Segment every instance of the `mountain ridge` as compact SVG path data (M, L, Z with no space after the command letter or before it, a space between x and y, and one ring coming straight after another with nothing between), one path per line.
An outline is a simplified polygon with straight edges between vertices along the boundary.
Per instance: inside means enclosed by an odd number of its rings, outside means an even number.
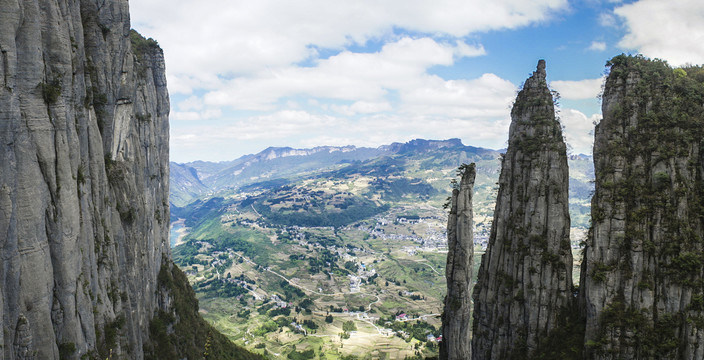
M460 139L455 139L435 140L415 139L405 143L396 142L374 148L351 145L341 146L321 146L299 149L288 147L269 147L255 154L248 154L233 160L219 162L197 161L182 163L171 162L172 168L177 170L172 175L171 186L174 205L181 206L209 192L214 193L225 189L256 182L262 179L270 179L307 171L314 171L351 163L357 161L365 161L384 156L422 151L425 152L440 149L454 148L471 151L492 153L497 151L463 145ZM192 189L193 184L196 188Z

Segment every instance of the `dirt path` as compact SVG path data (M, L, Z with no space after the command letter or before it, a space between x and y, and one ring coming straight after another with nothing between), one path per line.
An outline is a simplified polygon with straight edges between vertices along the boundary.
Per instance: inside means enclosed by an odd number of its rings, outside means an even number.
M433 270L436 274L440 276L444 276L444 274L442 274L435 269L431 264L427 263L428 260L426 259L423 259L419 260L411 260L420 263L421 263L427 266Z

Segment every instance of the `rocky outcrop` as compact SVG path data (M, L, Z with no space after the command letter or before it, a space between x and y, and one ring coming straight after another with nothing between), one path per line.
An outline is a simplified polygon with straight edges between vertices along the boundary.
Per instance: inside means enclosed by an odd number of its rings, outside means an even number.
M472 199L476 173L475 164L460 167L461 179L458 188L454 189L450 200L451 208L449 213L447 230L448 236L448 253L446 271L446 277L448 286L442 318L443 328L443 340L440 344L440 359L469 359L471 355L471 330L470 326L471 302L471 290L473 270L473 254L474 250L473 233L473 216Z
M594 150L596 188L592 203L592 227L585 251L581 276L581 304L586 321L585 354L592 359L704 359L704 216L704 146L704 71L698 67L673 70L663 62L622 55L613 59L603 95L603 119L596 128Z
M143 358L143 347L150 345L149 324L158 310L168 311L169 293L158 286L157 276L164 265L170 267L168 235L168 167L169 101L166 86L163 55L156 42L130 32L128 0L31 0L27 1L0 1L0 184L0 328L0 351L3 359Z
M77 358L84 354L137 358L146 339L144 335L157 306L156 279L164 256L168 257L168 121L169 105L161 50L154 46L137 55L131 47L127 1L38 1L4 2L0 30L4 86L0 87L0 198L0 245L2 260L0 275L4 353L6 359L33 357L38 359Z
M560 123L556 120L552 95L546 84L545 62L541 60L535 72L524 84L513 107L508 149L503 159L496 206L488 247L483 257L474 294L474 313L472 351L472 359L523 359L540 349L541 341L557 325L560 312L569 307L572 300L572 259L569 236L570 220L568 209L568 172L566 146L563 140Z

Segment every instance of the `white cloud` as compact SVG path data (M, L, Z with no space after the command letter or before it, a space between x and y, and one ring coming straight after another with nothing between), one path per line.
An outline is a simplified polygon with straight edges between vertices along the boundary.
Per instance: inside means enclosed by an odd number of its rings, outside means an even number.
M553 81L550 83L550 87L558 91L563 99L575 100L584 99L594 99L600 94L604 80L604 78L598 78L594 79L588 79L577 81Z
M474 119L419 115L401 115L390 113L384 113L365 115L357 119L351 119L300 111L280 111L267 115L235 120L223 121L218 125L211 125L171 128L172 157L181 161L188 161L205 158L213 161L230 160L249 152L257 152L268 146L288 146L304 148L323 145L352 145L374 147L395 142L403 142L418 138L435 139L462 138L464 143L491 148L500 148L504 146L507 137L510 120L507 108L505 116L497 118L484 118Z
M472 80L452 80L446 81L438 77L430 76L426 77L420 86L407 89L400 94L403 101L402 113L407 114L436 115L463 118L495 118L505 116L510 113L509 107L516 94L517 87L511 83L493 74L484 74L480 78Z
M587 154L591 154L593 150L594 127L594 123L601 120L601 114L594 114L588 117L583 113L577 110L571 109L562 109L561 111L560 118L565 130L564 135L568 144L572 147L572 152L577 154L582 153Z
M204 106L203 102L201 98L197 96L192 96L178 103L178 107L180 111L201 110Z
M649 57L658 58L666 60L672 65L682 65L686 63L704 63L704 3L700 0L675 0L671 1L649 0L640 0L640 1L624 5L614 10L615 14L621 17L625 22L627 33L621 40L619 45L629 49L634 49Z
M384 45L378 53L355 53L346 51L326 59L317 61L314 67L300 67L292 66L255 73L251 76L234 78L217 90L213 90L205 95L206 104L254 110L271 110L280 98L298 95L353 101L381 102L390 89L403 89L419 85L424 80L427 68L437 65L453 65L456 53L467 53L467 45L462 43L457 45L437 42L429 38L412 39L406 36L396 41Z
M357 139L344 136L338 136L322 135L317 137L307 138L300 141L296 144L296 147L305 148L312 148L318 146L347 146L351 144L358 144L355 146L369 146L366 144L360 143Z
M350 105L332 105L331 108L333 111L349 116L353 116L357 114L364 114L381 112L393 110L392 105L388 102L376 102L358 101Z
M174 122L172 128L172 154L192 159L214 157L203 154L206 148L237 154L266 145L316 145L314 141L341 141L345 143L378 145L420 137L427 138L462 137L474 146L503 147L508 128L509 104L515 96L515 85L491 73L476 79L448 81L428 73L429 68L454 66L458 59L487 55L483 44L471 41L476 33L518 28L550 21L555 14L568 10L568 0L495 0L421 0L417 1L391 0L313 0L287 1L263 0L141 0L130 2L132 25L145 35L157 39L165 51L169 89L172 94L201 94L173 104L172 120L194 120ZM231 110L241 113L245 110L263 111L261 116L237 118ZM354 52L358 47L367 52ZM226 155L221 161L236 156Z
M617 19L615 15L611 13L603 13L599 15L599 17L598 21L601 26L608 27L616 27L618 23Z
M605 42L597 41L593 41L589 47L588 50L597 51L602 51L606 50L606 44Z
M467 119L425 116L405 116L393 114L376 114L353 121L349 121L343 131L339 129L330 129L316 137L304 139L298 145L308 147L318 144L341 145L354 144L358 146L376 147L394 142L405 142L416 138L435 139L462 138L466 144L491 148L500 148L504 146L507 137L510 121L510 117L487 119Z
M130 3L133 25L148 36L156 38L165 50L171 91L189 93L195 88L208 88L213 82L217 83L217 74L226 77L285 66L317 58L317 48L342 50L352 44L365 44L368 40L393 37L394 29L403 29L418 33L457 37L485 31L516 28L549 20L554 13L565 10L568 6L567 0L540 0L528 2L520 0L501 0L493 1L471 0L414 1L392 0L385 1L369 0L350 1L340 0L312 0L290 1L260 0L256 1L238 0L143 0ZM461 46L457 48L473 56L484 53L482 46Z
M486 55L486 51L481 44L470 46L463 42L459 41L457 43L455 54L459 57L474 57Z
M244 140L260 138L266 139L273 138L282 138L306 133L315 132L323 129L339 127L345 124L345 120L326 115L314 114L300 110L284 110L270 114L259 116L249 118L243 121L239 121L236 125L226 127L220 137Z
M331 116L315 114L300 110L283 110L274 113L242 119L226 121L218 126L210 125L194 128L190 128L183 130L188 134L195 135L207 143L211 141L247 140L260 139L277 139L317 131L321 129L340 127L345 121Z
M217 119L222 116L222 110L218 108L210 108L205 110L195 111L172 111L170 115L170 119L175 120L195 121L200 120L204 120Z
M171 120L182 120L191 121L200 120L201 118L200 114L198 112L192 111L179 112L177 111L172 111L170 115Z
M372 129L365 131L364 142L369 146L377 146L390 143L395 141L402 142L417 138L436 139L461 138L467 144L497 149L503 147L508 136L508 131L510 119L507 109L506 117L486 119L451 118L435 116L418 116L380 115L363 118L357 123L358 129Z

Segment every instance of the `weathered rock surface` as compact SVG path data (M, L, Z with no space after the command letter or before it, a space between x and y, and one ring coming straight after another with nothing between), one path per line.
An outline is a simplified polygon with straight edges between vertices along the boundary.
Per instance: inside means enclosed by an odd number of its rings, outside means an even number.
M596 188L592 203L592 230L588 240L582 267L580 303L586 318L585 356L592 359L704 359L704 203L704 143L704 72L698 67L674 70L662 62L621 55L613 59L603 95L603 119L596 129L594 149Z
M461 167L462 174L459 187L453 190L451 201L451 208L448 219L448 253L446 271L446 276L448 287L442 318L443 328L443 340L440 344L440 359L469 359L471 355L471 330L470 326L472 305L471 300L471 291L473 268L473 254L474 250L473 233L473 215L472 200L476 172L475 163Z
M32 357L40 359L75 358L85 354L110 354L120 357L140 358L147 328L156 308L156 278L164 256L168 257L168 121L169 105L162 54L158 47L145 48L143 53L136 54L131 44L127 1L64 1L36 0L19 2L3 1L0 19L0 47L3 59L0 93L0 186L0 288L2 301L3 349L5 359Z
M552 95L546 84L545 62L541 60L532 76L527 79L513 106L508 148L503 160L495 213L487 251L483 256L474 293L474 313L472 351L472 359L524 359L540 349L541 341L557 325L559 313L570 306L572 296L572 259L569 237L570 219L568 211L568 170L566 148L562 135L560 123L556 120Z
M168 234L168 168L169 104L162 51L154 42L130 32L128 0L42 0L14 1L0 0L0 223L0 350L3 359L16 359L143 358L143 348L153 345L149 338L150 322L158 310L169 311L170 290L158 285L157 276L164 265L170 268Z

